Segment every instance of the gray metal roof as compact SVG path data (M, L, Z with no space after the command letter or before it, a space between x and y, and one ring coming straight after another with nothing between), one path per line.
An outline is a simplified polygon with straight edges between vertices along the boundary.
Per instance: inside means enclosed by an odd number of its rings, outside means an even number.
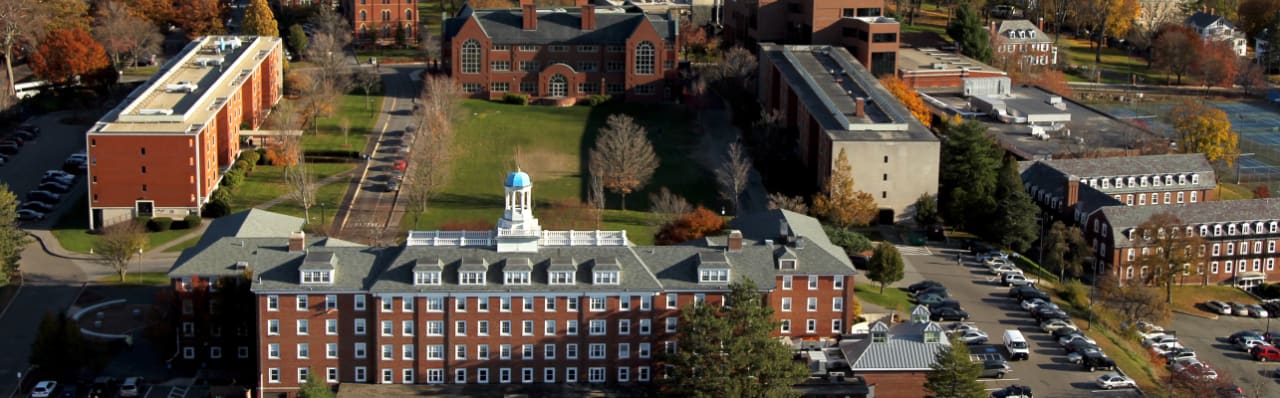
M1084 180L1092 178L1165 175L1176 174L1200 174L1199 184L1178 185L1170 187L1163 186L1157 187L1152 185L1146 186L1118 188L1112 187L1103 190L1108 193L1143 192L1169 190L1182 190L1202 188L1214 188L1216 179L1213 167L1201 153L1184 154L1150 155L1100 158L1043 160L1038 161L1062 173L1076 176Z
M1139 226L1156 214L1167 212L1175 216L1185 224L1189 225L1280 220L1280 197L1248 200L1216 201L1179 204L1134 206L1114 206L1101 209L1103 215L1107 221L1116 247L1125 247L1133 245L1123 232L1128 229Z
M924 343L924 333L927 331L941 334L942 328L933 322L904 322L888 328L888 339L883 342L873 342L870 335L861 335L841 341L839 346L849 364L852 371L925 370L930 370L930 366L934 363L937 353L950 345L949 339L942 335L936 343ZM872 325L871 330L878 332L877 326L885 326L881 321Z
M566 292L617 291L625 289L633 291L659 291L661 286L628 247L617 246L603 247L567 247L545 248L535 253L500 253L490 247L450 247L408 246L391 249L397 252L387 260L390 264L376 279L370 290L375 293L408 292L550 292L561 291ZM489 266L486 270L486 285L462 285L458 283L458 271L464 267L469 270L482 270L479 264L486 263L492 265L503 263L512 258L517 258L532 264L531 283L527 285L503 285L505 267ZM412 271L419 259L440 259L443 263L442 284L437 286L414 286ZM576 268L576 284L571 286L550 285L547 272L553 257L566 259L571 257L580 264ZM580 266L596 260L617 262L617 266L610 266L621 271L618 285L593 285L593 266Z
M224 237L255 238L286 237L292 232L302 230L304 219L259 209L251 208L251 209L214 219L210 223L197 246L210 243Z
M661 38L670 41L677 35L677 22L665 15L659 14L625 13L613 11L608 8L598 8L595 13L596 29L585 31L581 29L581 14L579 8L557 13L547 9L539 10L536 30L523 30L523 11L518 9L472 10L465 7L458 14L445 22L445 40L451 40L468 20L475 20L494 44L531 45L565 44L569 45L586 44L604 45L611 44L623 45L641 23L650 23Z

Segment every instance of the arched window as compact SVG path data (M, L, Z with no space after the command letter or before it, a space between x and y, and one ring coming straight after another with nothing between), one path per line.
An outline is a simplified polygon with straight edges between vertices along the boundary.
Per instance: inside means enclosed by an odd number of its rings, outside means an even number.
M382 21L386 22L390 20L391 18L391 14L390 10L382 10Z
M479 73L481 61L481 53L480 44L475 40L469 40L463 43L461 53L461 72L471 74Z
M655 55L655 50L653 44L647 41L643 41L637 45L635 52L635 73L638 75L650 75L654 74Z
M411 10L405 10L405 20L408 21L412 21L413 19L413 11Z
M567 80L562 74L555 74L549 79L548 86L548 92L550 97L563 97L567 96L567 89L568 85Z
M360 21L363 22L367 21L367 11L365 10L361 10L360 13Z

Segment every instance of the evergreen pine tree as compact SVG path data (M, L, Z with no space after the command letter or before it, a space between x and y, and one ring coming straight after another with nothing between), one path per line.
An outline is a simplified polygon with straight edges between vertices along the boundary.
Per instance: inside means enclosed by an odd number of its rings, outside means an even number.
M943 216L950 224L963 229L975 229L980 227L995 206L993 195L995 190L1002 151L986 133L986 127L980 122L970 120L962 123L949 125L942 149L942 166L940 172L941 187L944 193L942 204Z
M946 33L957 42L963 54L985 63L991 63L994 54L991 44L991 39L989 31L982 22L980 12L967 3L956 10L956 17L946 29Z
M245 12L243 20L242 33L247 35L279 37L279 31L278 24L266 0L252 0Z
M1017 251L1024 251L1037 238L1038 228L1035 218L1039 210L1024 189L1016 161L1007 157L1001 170L1000 180L995 192L996 206L987 225L985 237L989 240Z
M987 396L983 385L977 381L982 371L982 365L972 360L967 346L954 336L950 341L950 346L938 352L932 365L924 386L932 398L983 398Z

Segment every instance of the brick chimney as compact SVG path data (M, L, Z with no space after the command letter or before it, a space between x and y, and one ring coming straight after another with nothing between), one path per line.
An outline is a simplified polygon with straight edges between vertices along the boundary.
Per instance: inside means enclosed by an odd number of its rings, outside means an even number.
M730 230L727 240L727 250L731 252L740 252L743 247L743 236L740 230Z
M1043 32L1044 30L1044 18L1042 17L1041 16L1038 20L1038 29Z
M1213 14L1214 16L1216 12L1216 8L1211 8L1209 9L1209 13L1212 17Z
M995 21L991 21L990 23L989 34L990 38L995 38L998 32L997 29L997 25Z
M856 100L856 104L855 117L863 117L865 114L865 102L866 102L865 98L859 97Z
M295 231L290 234L289 239L289 252L300 252L304 251L306 245L305 242L305 232L301 231Z
M1079 177L1070 174L1067 179L1065 190L1064 209L1069 209L1078 203L1079 181Z
M581 6L580 15L581 13L581 29L585 31L594 30L596 25L595 5L587 4Z
M522 9L523 29L527 31L533 31L537 29L537 7L530 1L526 0L522 0L521 5Z

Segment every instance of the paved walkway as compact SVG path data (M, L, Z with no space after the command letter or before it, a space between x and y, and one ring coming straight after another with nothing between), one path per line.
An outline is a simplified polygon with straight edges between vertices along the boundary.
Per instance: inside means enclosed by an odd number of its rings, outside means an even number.
M717 95L709 91L706 95L708 105L697 112L700 125L703 136L698 160L714 175L716 170L723 164L730 145L736 142L741 142L742 135L740 131L732 122L732 115L726 101ZM761 175L752 167L749 176L749 182L746 188L739 197L739 214L748 214L768 210L768 193L763 185Z

